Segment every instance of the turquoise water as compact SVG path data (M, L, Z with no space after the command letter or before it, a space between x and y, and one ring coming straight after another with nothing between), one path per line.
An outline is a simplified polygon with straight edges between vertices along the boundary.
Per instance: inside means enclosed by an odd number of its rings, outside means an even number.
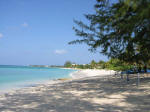
M26 86L36 83L42 82L47 80L51 80L61 78L69 77L69 74L75 71L76 70L69 69L53 68L42 68L36 67L20 66L6 66L6 65L4 66L0 65L0 90L14 87L19 87Z

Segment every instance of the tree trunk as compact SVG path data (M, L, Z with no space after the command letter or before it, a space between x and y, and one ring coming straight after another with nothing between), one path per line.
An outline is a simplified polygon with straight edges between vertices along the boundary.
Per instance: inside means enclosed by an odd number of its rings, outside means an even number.
M141 73L141 66L138 67L138 72Z
M144 68L144 72L147 73L147 65L145 65Z

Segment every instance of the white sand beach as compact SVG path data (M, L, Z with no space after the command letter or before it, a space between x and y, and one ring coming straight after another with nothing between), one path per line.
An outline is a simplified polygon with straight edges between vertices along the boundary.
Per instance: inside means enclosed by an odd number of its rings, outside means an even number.
M140 85L138 88L136 85L136 76L129 77L131 80L127 83L125 79L121 79L120 76L113 75L114 73L112 70L112 75L109 75L110 71L104 72L97 70L82 70L72 74L73 79L62 79L58 80L54 83L50 83L41 84L36 86L20 89L12 92L6 93L0 96L0 112L134 112L132 111L141 112L148 112L150 109L150 74L145 77L141 76Z
M80 70L75 72L71 74L70 74L73 79L77 79L86 77L99 76L104 76L113 75L117 72L113 70L109 70L101 69L103 70L91 69L87 69L85 70Z

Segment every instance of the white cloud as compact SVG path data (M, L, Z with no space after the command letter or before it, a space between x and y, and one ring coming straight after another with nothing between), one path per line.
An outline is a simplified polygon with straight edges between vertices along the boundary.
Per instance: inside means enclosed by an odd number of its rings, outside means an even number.
M3 36L2 32L1 34L0 32L0 38L4 37Z
M59 49L61 50L55 50L54 53L57 54L63 54L67 53L67 51L63 49Z
M29 26L28 23L25 22L21 25L24 27L28 27Z

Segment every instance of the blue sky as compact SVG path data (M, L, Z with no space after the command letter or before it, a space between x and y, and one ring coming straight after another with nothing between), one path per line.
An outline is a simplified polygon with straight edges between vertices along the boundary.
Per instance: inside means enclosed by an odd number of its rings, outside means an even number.
M86 20L82 14L93 13L94 11L93 5L95 4L95 0L0 0L0 16L1 14L0 23L0 64L11 65L27 65L31 64L52 65L62 65L68 60L81 64L88 63L93 59L97 61L102 60L107 60L106 57L98 53L92 53L88 50L88 46L83 44L79 45L68 45L68 42L78 38L75 33L71 28L75 25L73 19L85 21L86 23Z

